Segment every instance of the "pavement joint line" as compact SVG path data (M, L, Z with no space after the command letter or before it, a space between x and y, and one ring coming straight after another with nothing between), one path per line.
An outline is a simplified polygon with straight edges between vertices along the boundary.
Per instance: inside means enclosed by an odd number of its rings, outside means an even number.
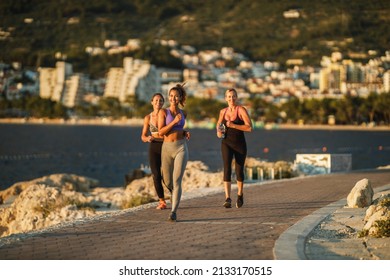
M265 225L267 226L284 225L288 223L284 223L264 222L247 222L243 221L237 222L207 221L200 221L182 220L178 220L177 223L194 224L206 224L211 225L215 224L218 225L222 224L235 225ZM171 223L170 221L160 220L152 220L142 221L138 220L140 221L132 221L132 223L139 223L156 224L167 223Z
M306 260L308 259L305 253L305 244L310 234L314 229L318 225L330 215L346 205L347 205L347 199L345 198L328 205L315 211L311 214L305 217L293 225L281 234L275 243L273 251L275 261L276 260ZM390 185L385 185L374 189L375 194L385 191L390 190Z

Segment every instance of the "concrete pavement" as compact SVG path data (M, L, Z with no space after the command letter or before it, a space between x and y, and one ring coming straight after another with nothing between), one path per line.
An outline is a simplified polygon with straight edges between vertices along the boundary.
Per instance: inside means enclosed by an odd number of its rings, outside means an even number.
M246 184L244 191L245 204L242 208L224 209L222 205L224 198L222 190L196 193L185 193L178 212L178 221L174 223L167 221L169 210L158 211L153 204L65 224L41 231L0 239L0 259L19 260L73 260L77 259L102 260L168 260L172 259L183 260L226 260L245 259L249 260L296 259L338 259L343 252L320 250L332 246L316 236L316 227L323 222L328 221L330 225L335 223L330 219L352 214L342 210L343 202L356 182L364 178L370 179L375 192L390 184L390 170L367 170L347 173L342 173L250 184ZM353 254L352 259L362 257ZM233 194L232 201L237 198ZM388 238L383 240L388 243Z

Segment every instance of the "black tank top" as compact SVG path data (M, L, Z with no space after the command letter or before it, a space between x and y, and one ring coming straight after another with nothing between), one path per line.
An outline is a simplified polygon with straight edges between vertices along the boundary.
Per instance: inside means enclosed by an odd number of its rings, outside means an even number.
M232 148L242 153L246 153L246 142L244 132L240 130L233 128L229 127L226 127L225 137L222 141L225 145L226 144ZM235 114L236 118L232 121L231 122L237 125L241 125L245 124L243 120L239 118L239 116L238 111L240 106L238 106L237 105ZM226 121L225 116L227 109L226 107L224 114L223 120L222 123L226 126Z

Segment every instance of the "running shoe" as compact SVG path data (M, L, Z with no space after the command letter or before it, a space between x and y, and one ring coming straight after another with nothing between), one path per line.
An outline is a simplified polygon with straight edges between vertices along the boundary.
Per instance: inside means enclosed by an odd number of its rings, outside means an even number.
M242 195L238 195L236 205L237 209L238 208L242 207L244 202L243 197L243 193Z
M177 218L176 213L175 212L171 212L169 216L168 220L172 222L176 222Z
M231 208L231 199L229 198L227 198L224 203L223 206L223 207L227 208Z
M167 208L167 205L165 201L161 201L160 199L159 204L156 208L156 209L163 210Z

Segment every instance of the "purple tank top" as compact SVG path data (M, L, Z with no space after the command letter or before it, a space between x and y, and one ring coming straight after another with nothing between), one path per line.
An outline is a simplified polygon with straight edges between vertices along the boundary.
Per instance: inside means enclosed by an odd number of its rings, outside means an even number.
M182 111L180 109L180 113L182 116L180 122L174 125L171 130L183 130L185 123L185 117ZM166 109L167 113L166 120L166 126L174 120L174 117L172 115L170 110L168 109Z

